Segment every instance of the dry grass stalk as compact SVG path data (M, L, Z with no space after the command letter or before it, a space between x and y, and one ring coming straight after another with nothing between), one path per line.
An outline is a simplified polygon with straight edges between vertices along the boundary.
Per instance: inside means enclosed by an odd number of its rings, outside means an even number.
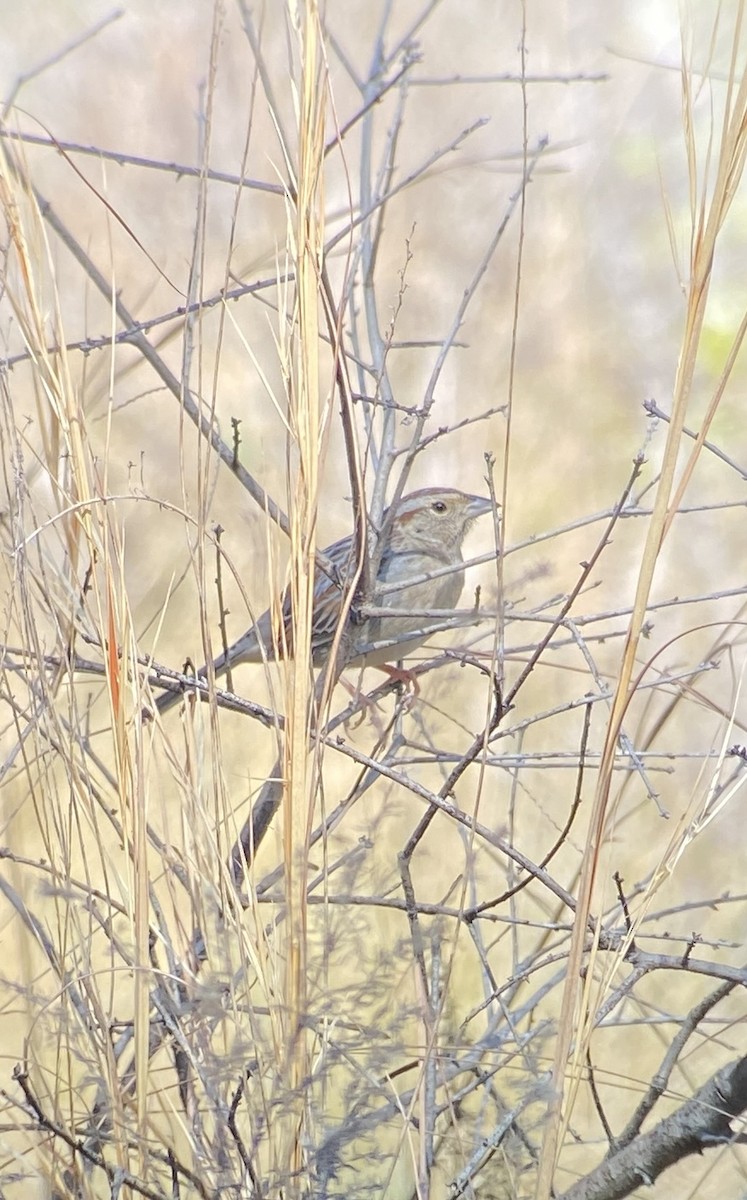
M564 1142L583 1071L602 994L615 971L615 962L607 964L599 983L596 973L596 946L593 942L585 975L581 969L588 939L587 928L595 906L600 912L604 897L597 888L597 875L609 828L614 822L614 810L610 809L615 758L625 715L643 674L635 675L653 580L662 546L681 504L747 329L747 316L742 322L728 354L720 380L687 463L676 486L675 481L700 345L718 239L742 177L747 150L747 69L739 63L743 3L738 5L723 126L716 147L717 174L711 191L707 169L712 148L709 144L705 171L699 170L692 103L693 66L682 62L683 119L692 199L690 257L682 346L673 391L672 410L659 480L640 565L633 609L626 634L610 717L608 722L580 884L553 1067L555 1096L549 1110L536 1200L549 1200L558 1149ZM623 961L627 943L622 944L619 961ZM645 912L646 896L640 904Z
M19 1070L3 1097L7 1143L25 1175L60 1196L244 1194L524 1198L535 1193L544 1117L552 1113L538 1188L584 1194L602 1130L610 1151L597 1175L646 1150L640 1132L660 1101L708 1095L726 1079L738 1113L740 1068L720 1070L705 1089L696 1049L719 1047L730 995L747 980L727 924L744 900L708 888L696 901L716 914L702 951L680 934L673 954L648 942L690 911L676 892L693 849L741 792L740 683L738 607L698 663L666 661L664 638L642 667L644 619L689 610L696 631L702 603L744 602L737 583L649 601L661 553L691 498L693 471L713 449L731 473L740 456L723 454L714 422L744 331L740 326L683 469L676 469L709 290L712 257L743 168L744 91L733 64L712 189L703 186L684 74L692 188L691 283L674 410L653 512L636 472L621 499L573 516L576 482L552 475L552 445L521 461L522 427L548 414L524 385L524 325L534 316L536 258L532 206L554 182L544 140L528 137L535 99L522 57L521 169L490 198L487 172L466 194L471 217L490 199L456 266L457 220L441 232L431 277L414 222L440 216L458 174L446 168L483 126L472 111L457 130L408 126L423 77L413 42L443 10L386 5L372 34L309 1L283 10L282 55L265 25L238 3L254 62L242 164L263 163L272 183L211 169L221 125L221 66L234 10L217 4L208 36L202 151L189 213L183 305L125 306L116 243L83 245L34 191L14 140L1 184L11 250L4 303L22 335L2 384L10 577L2 680L5 723L4 794L34 810L27 826L9 821L0 892L22 934L23 967L2 977L1 1001L26 1005ZM506 283L505 240L518 221L522 263L503 296L516 389L509 425L512 471L495 487L523 541L478 555L482 623L450 631L449 652L413 662L423 690L412 702L365 677L372 705L341 697L333 664L314 689L310 667L311 580L318 536L333 535L328 499L353 494L343 530L357 529L364 582L366 519L417 479L473 489L503 430L493 292L479 289ZM142 713L168 672L149 660L161 644L168 664L205 651L261 599L278 606L288 534L296 658L228 681L253 699L228 698L208 672L208 704L187 687L180 716L148 721ZM146 460L178 444L177 496L161 480L123 489L120 419L149 397L156 377L174 421L131 434ZM671 833L631 856L637 880L608 903L601 883L629 850L620 833L648 815L657 779L683 797ZM147 504L154 530L183 509L184 547L168 544L168 580L135 606L139 566L148 571L151 529L134 540L128 515ZM256 796L267 792L279 806L276 843L269 837L237 888L230 853ZM609 550L610 531L637 556L642 521L647 528L633 605L625 592L594 605L599 572L631 561ZM89 279L117 320L112 337L84 339L73 322L79 281ZM722 720L717 738L693 738L701 770L667 748L666 727L707 708ZM623 1081L608 1039L657 1042L661 1063ZM260 199L276 207L274 278L246 280L237 261L273 262L262 239ZM545 1074L564 986L556 1078L569 1077L565 1108L546 1103ZM733 654L737 663L729 702L707 686L712 660ZM210 241L211 204L227 180L236 192L219 237ZM60 265L44 233L72 254L76 281L56 297ZM141 394L120 404L133 350L147 365ZM474 390L497 388L489 398L463 386L487 339L490 355ZM660 976L681 980L674 1003L651 1003ZM732 1137L724 1111L697 1126L705 1136ZM241 515L224 539L210 524L216 512ZM242 350L235 400L223 360ZM600 766L596 805L588 832L584 799ZM233 403L250 436L226 438ZM532 506L550 476L551 518ZM252 579L266 537L270 581ZM24 424L27 370L37 425ZM266 498L286 488L288 518ZM596 920L583 990L577 975ZM181 570L194 590L179 610ZM706 1156L723 1170L732 1148ZM248 496L268 515L259 530ZM618 686L607 721L607 680ZM486 595L497 573L507 593ZM263 121L273 140L253 145Z
M289 19L296 39L300 65L296 102L298 130L298 158L289 205L288 249L296 280L296 302L287 336L284 372L289 384L289 465L295 478L290 531L290 589L293 606L293 658L286 661L284 672L284 710L287 715L284 739L282 807L284 882L287 909L284 925L284 986L279 1001L282 1011L282 1063L280 1078L286 1112L272 1136L276 1177L300 1181L303 1171L303 1148L308 1120L303 1088L310 1071L309 1033L305 1022L308 1009L307 912L308 844L320 781L321 753L310 754L312 729L315 719L311 639L319 488L327 437L329 405L321 403L319 301L324 249L324 170L325 112L328 100L319 11L315 0L306 0L302 10L289 3ZM296 1194L301 1182L288 1182L289 1194Z

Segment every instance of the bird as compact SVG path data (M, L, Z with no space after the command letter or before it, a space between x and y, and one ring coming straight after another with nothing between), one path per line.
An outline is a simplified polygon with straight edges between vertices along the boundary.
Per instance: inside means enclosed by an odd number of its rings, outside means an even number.
M414 491L400 499L390 520L390 509L385 511L381 527L389 530L381 554L370 607L413 611L452 610L457 606L464 584L462 544L475 519L493 510L492 500L450 488L431 487ZM429 628L442 622L444 618L407 615L353 617L347 616L345 667L377 666L387 671L387 663L406 657L427 639ZM337 631L346 582L356 571L357 547L355 535L345 537L326 548L324 554L335 571L328 574L317 565L315 571L311 638L312 666L325 665ZM282 604L283 629L273 628L272 609L267 609L212 665L216 676L241 663L259 663L292 654L292 615L290 593L286 588ZM164 691L155 704L162 714L180 700L182 691ZM379 592L380 587L397 584L396 590ZM197 672L197 679L206 679L205 666ZM435 574L449 568L448 573Z

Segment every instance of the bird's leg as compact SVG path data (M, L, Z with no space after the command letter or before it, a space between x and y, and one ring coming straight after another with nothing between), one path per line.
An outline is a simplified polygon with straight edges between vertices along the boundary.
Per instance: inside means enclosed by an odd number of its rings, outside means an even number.
M373 724L382 732L378 716L381 711L379 700L372 699L365 694L362 687L363 669L360 670L355 687L341 677L339 681L351 697L354 704L360 707L359 718L356 722L352 716L346 724L351 729L357 729L363 722L368 713L371 717ZM401 666L377 665L376 669L387 675L392 682L403 686L409 692L404 701L403 708L408 710L420 692L419 683L415 673Z
M377 666L377 669L385 673L393 683L398 683L411 692L408 707L420 694L420 687L418 678L415 672L400 665L381 664Z

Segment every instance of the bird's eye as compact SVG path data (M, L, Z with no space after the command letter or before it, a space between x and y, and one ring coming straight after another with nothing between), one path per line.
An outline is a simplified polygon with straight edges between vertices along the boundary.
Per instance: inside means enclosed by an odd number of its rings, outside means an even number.
M445 502L441 500L438 500L433 503L432 507L434 512L441 514L445 512L447 508L447 506Z

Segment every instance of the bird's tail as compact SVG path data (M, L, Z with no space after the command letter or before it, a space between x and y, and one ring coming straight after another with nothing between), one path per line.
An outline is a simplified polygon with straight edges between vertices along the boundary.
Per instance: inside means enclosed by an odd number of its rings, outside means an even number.
M263 614L255 625L248 630L223 653L213 661L213 670L216 677L223 676L228 669L242 662L260 662L264 659L275 657L272 644L269 614ZM207 667L203 666L197 671L196 677L186 677L183 683L177 683L174 690L165 691L156 702L156 707L159 713L165 713L176 704L189 689L188 678L194 678L204 682L207 678Z

